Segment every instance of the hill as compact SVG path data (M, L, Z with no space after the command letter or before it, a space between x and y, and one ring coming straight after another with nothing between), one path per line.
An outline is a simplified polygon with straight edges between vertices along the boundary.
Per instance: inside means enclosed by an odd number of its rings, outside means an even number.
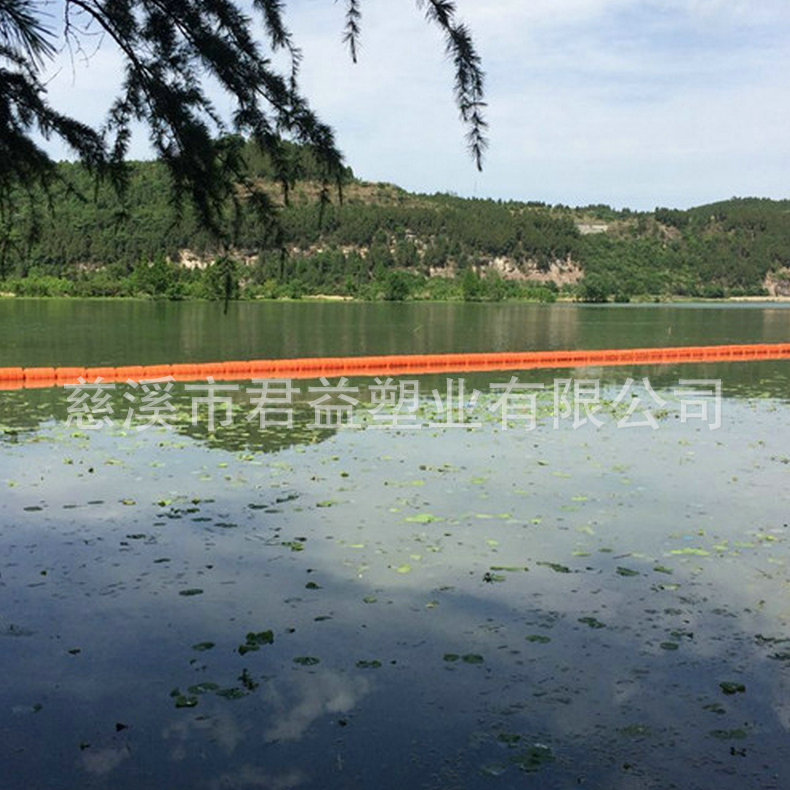
M279 208L279 227L264 222L243 202L239 213L227 208L233 243L222 250L188 210L172 205L165 169L156 162L132 163L128 191L122 203L109 186L96 187L78 164L60 164L61 179L48 196L20 194L13 215L0 218L0 290L21 295L147 295L174 298L275 297L317 294L374 299L554 299L558 294L585 300L790 294L790 201L734 199L686 210L659 208L652 212L618 211L607 206L570 207L409 193L393 185L366 183L348 171L341 193L324 202L309 156L294 148L286 198L269 163L250 154L251 168Z

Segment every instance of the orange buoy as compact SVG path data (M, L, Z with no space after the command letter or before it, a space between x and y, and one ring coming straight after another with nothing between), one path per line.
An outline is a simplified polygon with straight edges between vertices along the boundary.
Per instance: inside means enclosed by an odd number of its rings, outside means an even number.
M515 370L632 365L678 364L726 361L742 361L790 358L790 343L705 346L657 347L647 348L475 353L464 353L280 359L111 367L33 367L0 367L0 389L75 385L81 377L88 383L107 383L146 381L171 378L178 381L195 381L212 378L218 381L277 378L298 379L351 376L382 377L411 374L416 375L472 371Z

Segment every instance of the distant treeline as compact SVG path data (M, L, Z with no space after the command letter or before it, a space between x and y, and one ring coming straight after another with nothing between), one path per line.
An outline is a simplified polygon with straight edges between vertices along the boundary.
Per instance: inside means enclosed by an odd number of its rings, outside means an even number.
M585 236L581 258L585 272L583 295L590 300L647 295L673 295L711 298L763 294L766 275L790 265L790 202L755 198L735 199L698 207L684 211L658 207L654 212L631 215L630 219L624 221L622 213L612 222L608 233Z
M122 200L109 185L99 185L78 165L64 163L49 195L19 193L14 210L0 218L0 290L26 295L150 296L168 298L293 298L316 293L371 299L554 299L559 293L590 301L680 296L717 297L762 293L767 272L790 266L790 201L736 199L684 211L662 208L644 214L597 205L582 208L411 194L391 185L360 183L349 169L344 184L328 204L321 200L317 169L308 154L294 146L289 173L275 173L269 161L247 148L248 158L255 175L281 206L275 226L258 215L242 198L239 212L227 207L228 238L222 247L197 221L188 206L174 206L164 167L154 162L132 163L128 187ZM583 270L583 279L562 284L530 282L526 277L544 275L558 266ZM278 178L289 184L287 205ZM187 258L192 266L178 265Z

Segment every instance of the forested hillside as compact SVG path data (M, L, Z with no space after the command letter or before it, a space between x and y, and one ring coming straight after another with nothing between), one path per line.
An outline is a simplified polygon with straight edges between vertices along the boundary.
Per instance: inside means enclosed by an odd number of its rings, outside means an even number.
M684 211L663 208L647 213L615 210L607 206L572 207L410 194L392 185L364 183L348 171L343 186L324 201L309 155L294 147L288 173L275 173L269 161L248 152L256 176L280 205L278 228L263 222L241 199L241 211L227 210L228 241L222 245L198 224L190 209L173 205L164 167L152 161L132 164L128 188L122 200L109 185L98 187L79 165L63 164L49 195L19 193L13 212L0 218L0 291L22 295L148 295L166 298L289 297L318 294L374 299L553 299L560 295L592 301L681 296L710 297L790 293L790 201L735 199Z

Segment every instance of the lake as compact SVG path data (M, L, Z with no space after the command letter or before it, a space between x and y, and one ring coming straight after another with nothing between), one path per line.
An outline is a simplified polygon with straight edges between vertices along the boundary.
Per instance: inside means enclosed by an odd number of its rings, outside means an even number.
M406 380L301 381L273 390L241 381L212 393L196 384L66 391L54 389L0 392L0 638L2 762L8 788L512 788L784 788L790 785L790 386L790 363L783 361L410 377ZM140 302L0 300L0 366L145 364L275 357L788 342L790 309L783 305L650 305L646 306L243 303L229 306Z

